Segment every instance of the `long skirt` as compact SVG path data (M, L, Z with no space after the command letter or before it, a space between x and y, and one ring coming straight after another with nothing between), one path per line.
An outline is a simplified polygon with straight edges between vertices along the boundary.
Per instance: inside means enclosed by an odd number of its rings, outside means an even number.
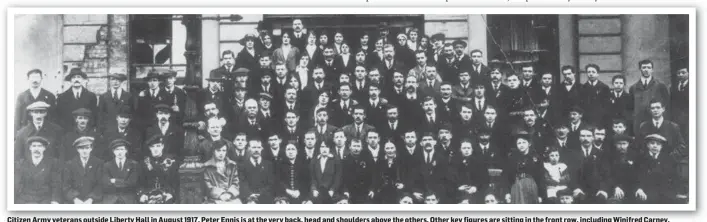
M538 192L538 187L535 181L531 178L518 178L515 183L511 187L511 204L537 204L539 195Z

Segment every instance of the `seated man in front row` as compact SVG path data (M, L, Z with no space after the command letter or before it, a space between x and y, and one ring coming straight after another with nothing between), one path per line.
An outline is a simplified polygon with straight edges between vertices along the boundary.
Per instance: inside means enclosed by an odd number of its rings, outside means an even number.
M139 179L138 163L133 160L127 159L128 150L131 144L125 139L120 138L111 142L109 146L114 155L114 159L105 163L103 166L102 178L103 188L103 204L137 204L136 196L138 177Z
M60 173L61 165L56 158L45 156L44 153L50 143L47 139L37 136L32 136L27 139L26 144L30 153L30 158L22 159L15 164L15 182L14 186L15 190L15 204L59 204L61 197L61 182Z
M77 148L78 156L66 162L63 172L62 177L64 185L63 192L65 199L65 203L84 204L89 204L100 203L102 196L101 187L102 185L100 180L104 161L93 155L94 137L83 136L78 138L73 143L73 147Z

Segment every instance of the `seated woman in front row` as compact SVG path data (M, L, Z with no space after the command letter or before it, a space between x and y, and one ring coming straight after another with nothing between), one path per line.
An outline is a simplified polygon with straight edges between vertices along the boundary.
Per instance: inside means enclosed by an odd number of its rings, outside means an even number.
M227 156L228 149L227 142L223 140L218 140L212 143L212 149L213 153L212 158L205 162L204 178L208 192L208 198L205 203L216 204L241 204L241 201L239 197L239 181L238 166L235 161L230 160Z

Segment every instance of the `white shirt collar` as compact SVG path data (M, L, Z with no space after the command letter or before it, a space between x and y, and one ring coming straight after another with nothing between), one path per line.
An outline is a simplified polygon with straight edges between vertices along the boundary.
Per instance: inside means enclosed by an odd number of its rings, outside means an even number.
M40 92L41 92L41 87L37 87L39 88L34 89L36 88L29 88L29 91L31 95L35 98L37 98L38 97Z
M662 116L660 117L658 118L660 119L655 120L654 118L653 121L655 125L656 121L658 123L657 126L658 127L662 126L662 124L664 121L664 117Z
M411 153L415 153L414 152L416 148L416 146L411 147L407 147L406 145L406 149L410 152L409 153L413 154Z
M250 158L250 160L253 165L257 165L257 161L258 162L262 163L262 157L257 157L259 158Z
M650 76L647 78L646 78L642 76L641 77L641 82L646 82L644 83L649 84L652 79L652 76Z
M125 158L123 159L116 159L118 158L115 159L117 166L120 166L122 163L123 167L125 167L125 163L124 165L126 159Z
M43 156L39 158L37 158L33 156L31 157L32 159L32 161L34 165L39 165L43 159Z

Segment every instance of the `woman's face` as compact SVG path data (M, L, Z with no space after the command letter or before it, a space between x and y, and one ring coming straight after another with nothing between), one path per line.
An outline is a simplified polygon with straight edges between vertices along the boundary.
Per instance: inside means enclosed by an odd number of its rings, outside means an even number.
M525 153L529 148L530 145L528 141L524 138L520 138L518 139L517 140L517 148L521 153Z
M336 44L341 44L343 42L344 38L342 33L336 33L334 37L335 39Z
M293 78L290 79L290 85L295 88L299 89L300 84L298 79L293 77Z
M350 49L348 45L346 44L342 44L341 49L342 53L341 51L342 54L346 54L350 53Z
M307 56L303 56L300 60L300 66L302 66L306 67L308 65L309 61L309 57Z
M421 47L426 47L428 43L429 40L426 38L424 37L420 39L420 43Z
M309 45L313 45L316 44L316 36L312 34L311 33L308 37L308 43Z
M418 36L418 33L416 32L410 32L409 37L412 42L415 42Z
M272 43L272 40L270 35L267 35L263 37L263 42L268 45Z
M227 147L225 146L222 147L215 150L214 151L214 158L219 161L223 161L225 159L227 152Z
M329 100L329 95L326 93L321 93L319 96L318 100L321 105L325 105L328 104Z
M467 143L462 143L460 148L461 152L464 157L467 157L472 155L472 147L471 143L465 142Z
M375 44L376 50L382 50L383 46L383 41L384 40L381 39L377 40Z
M328 37L325 35L321 35L319 39L320 41L320 45L327 45L328 43Z

